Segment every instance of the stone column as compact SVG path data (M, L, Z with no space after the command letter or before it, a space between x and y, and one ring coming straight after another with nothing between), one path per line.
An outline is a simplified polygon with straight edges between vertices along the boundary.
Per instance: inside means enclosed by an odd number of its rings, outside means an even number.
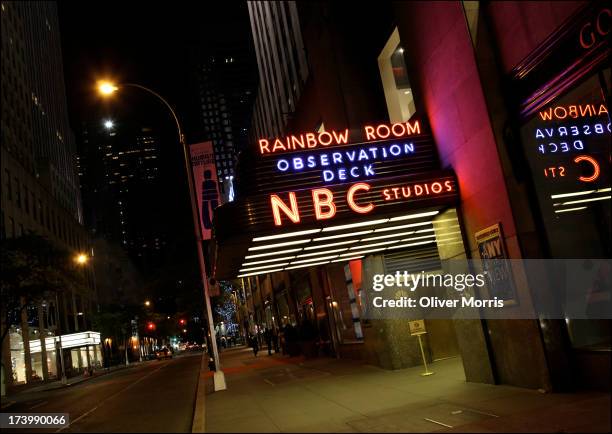
M41 347L41 360L43 379L45 381L49 380L49 375L47 362L46 341L46 337L44 317L44 310L42 305L42 301L40 301L37 308L38 312L38 318L39 326L38 328Z
M21 299L21 330L24 353L24 359L26 370L26 382L29 383L32 381L32 367L30 350L29 341L29 332L28 319L27 308L25 308L27 302L26 298L22 296Z

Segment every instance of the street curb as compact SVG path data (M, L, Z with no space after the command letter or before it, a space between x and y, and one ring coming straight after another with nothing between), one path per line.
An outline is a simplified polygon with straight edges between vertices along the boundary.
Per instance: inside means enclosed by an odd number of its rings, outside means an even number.
M196 395L194 413L191 432L194 433L204 433L206 428L205 421L205 408L206 384L207 378L211 375L208 371L208 355L206 351L202 355L201 365L196 392Z

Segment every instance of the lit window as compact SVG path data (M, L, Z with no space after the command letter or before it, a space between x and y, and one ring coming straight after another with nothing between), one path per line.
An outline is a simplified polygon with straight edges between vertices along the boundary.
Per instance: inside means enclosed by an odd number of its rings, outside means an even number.
M398 30L396 28L385 45L381 53L378 58L379 69L386 99L389 116L391 122L400 122L409 120L416 110L414 105L414 101L408 77L404 56L404 50L401 43Z

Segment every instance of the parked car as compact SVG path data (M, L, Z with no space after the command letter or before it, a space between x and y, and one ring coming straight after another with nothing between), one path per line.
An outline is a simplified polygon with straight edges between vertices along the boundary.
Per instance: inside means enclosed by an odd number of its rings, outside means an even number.
M171 359L173 356L173 354L171 350L165 347L156 352L156 356L157 360L167 359Z

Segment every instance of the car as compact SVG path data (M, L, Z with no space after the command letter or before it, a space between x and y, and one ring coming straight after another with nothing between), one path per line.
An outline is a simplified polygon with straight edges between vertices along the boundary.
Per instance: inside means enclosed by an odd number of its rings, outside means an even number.
M164 347L156 352L156 359L158 360L167 359L171 359L173 356L173 354L171 350L167 348Z

